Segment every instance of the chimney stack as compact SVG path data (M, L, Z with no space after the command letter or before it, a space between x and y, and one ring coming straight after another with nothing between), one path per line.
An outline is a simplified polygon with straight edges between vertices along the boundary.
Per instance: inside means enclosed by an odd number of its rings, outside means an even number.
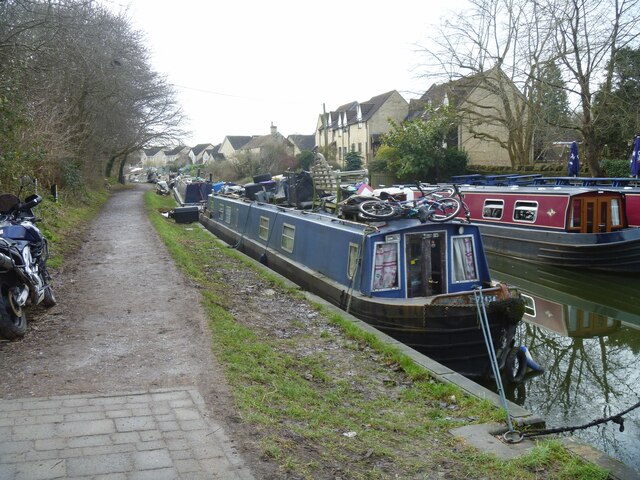
M270 126L271 134L271 135L275 135L277 132L277 127L273 125L273 122L271 122L271 128Z

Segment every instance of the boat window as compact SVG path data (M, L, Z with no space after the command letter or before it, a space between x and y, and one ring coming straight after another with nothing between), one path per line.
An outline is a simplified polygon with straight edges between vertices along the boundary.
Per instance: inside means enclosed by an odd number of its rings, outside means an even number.
M532 317L536 318L536 310L534 298L521 292L521 298L523 299L525 308L525 314Z
M222 220L224 219L224 211L225 207L223 203L220 203L219 206L219 219Z
M293 252L295 236L295 226L288 224L283 224L282 236L281 241L281 248L285 251L291 253Z
M223 220L227 223L231 223L231 212L232 214L231 206L226 206L225 209L225 220Z
M384 243L380 242L375 245L373 288L374 291L397 289L399 288L398 274L399 254L399 242L390 242Z
M348 260L347 271L347 275L349 279L353 279L356 273L358 263L358 259L359 247L356 243L350 243L349 246Z
M615 198L611 198L611 222L612 226L620 226L622 225L620 215L620 211L619 200Z
M525 201L517 201L515 204L513 219L514 221L527 222L535 222L537 214L538 206L537 202Z
M463 236L457 236L452 238L453 255L452 258L452 274L451 278L453 283L473 281L478 279L476 261L472 235L465 235Z
M581 210L582 202L580 199L572 199L572 206L570 224L570 228L581 228L581 216L582 208Z
M503 214L504 204L504 200L485 200L482 213L482 217L485 218L501 219Z
M266 241L268 240L269 230L269 218L264 216L260 216L259 233L259 238Z

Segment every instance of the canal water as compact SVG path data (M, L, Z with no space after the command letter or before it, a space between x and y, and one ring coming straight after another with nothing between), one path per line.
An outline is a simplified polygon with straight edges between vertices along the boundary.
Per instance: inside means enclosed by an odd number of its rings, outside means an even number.
M490 254L488 260L494 278L520 287L527 304L526 314L517 334L516 345L526 345L536 361L544 367L544 372L536 376L527 376L522 386L505 388L510 399L544 418L548 428L582 425L623 411L640 401L640 276L625 276L569 271L555 267L543 267ZM619 460L640 473L640 408L624 415L624 431L620 432L620 426L612 422L582 430L575 431L572 435Z

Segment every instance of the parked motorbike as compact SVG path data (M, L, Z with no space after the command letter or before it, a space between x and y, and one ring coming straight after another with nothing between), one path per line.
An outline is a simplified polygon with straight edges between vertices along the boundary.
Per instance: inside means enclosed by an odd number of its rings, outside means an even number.
M35 225L38 219L31 210L43 201L42 197L37 194L37 182L28 177L23 177L18 195L8 194L0 194L0 335L10 340L21 337L26 333L27 323L25 306L42 304L46 307L52 307L57 303L50 283L51 279L46 266L48 255L48 242ZM35 185L36 193L27 196L22 203L20 199L23 188L31 184Z

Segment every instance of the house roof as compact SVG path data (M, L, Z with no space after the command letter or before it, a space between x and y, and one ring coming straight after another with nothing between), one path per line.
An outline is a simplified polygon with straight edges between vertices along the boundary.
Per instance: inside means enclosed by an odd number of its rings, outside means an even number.
M208 143L206 144L199 144L193 147L192 148L193 154L197 156L198 155L209 148L213 148L212 144Z
M311 151L315 146L315 135L310 135L294 134L288 136L289 141L296 145L301 151L306 150Z
M227 136L226 138L234 149L235 150L237 150L241 148L250 141L254 137L250 136Z
M241 147L243 150L247 150L265 147L265 146L272 145L275 143L279 143L283 144L290 143L283 135L278 132L277 133L261 136L254 136L251 140Z
M505 79L509 79L497 66L488 70L440 84L434 84L424 93L420 99L410 101L408 119L412 119L422 117L425 106L429 104L436 105L441 105L446 95L449 105L458 106L477 88L484 85L489 90L491 84L488 79L493 77L494 81L499 77ZM519 92L514 84L514 90Z
M181 153L185 148L189 148L185 146L178 146L176 147L175 147L166 151L165 152L166 155L177 155Z
M355 101L345 104L330 112L331 124L326 126L331 129L338 128L340 116L346 114L347 124L352 124L358 122L358 106L360 109L361 116L361 121L365 122L369 120L382 105L397 91L394 90L375 96L364 102L360 103Z
M144 149L144 152L147 157L152 157L164 150L164 147L152 147L150 148Z

